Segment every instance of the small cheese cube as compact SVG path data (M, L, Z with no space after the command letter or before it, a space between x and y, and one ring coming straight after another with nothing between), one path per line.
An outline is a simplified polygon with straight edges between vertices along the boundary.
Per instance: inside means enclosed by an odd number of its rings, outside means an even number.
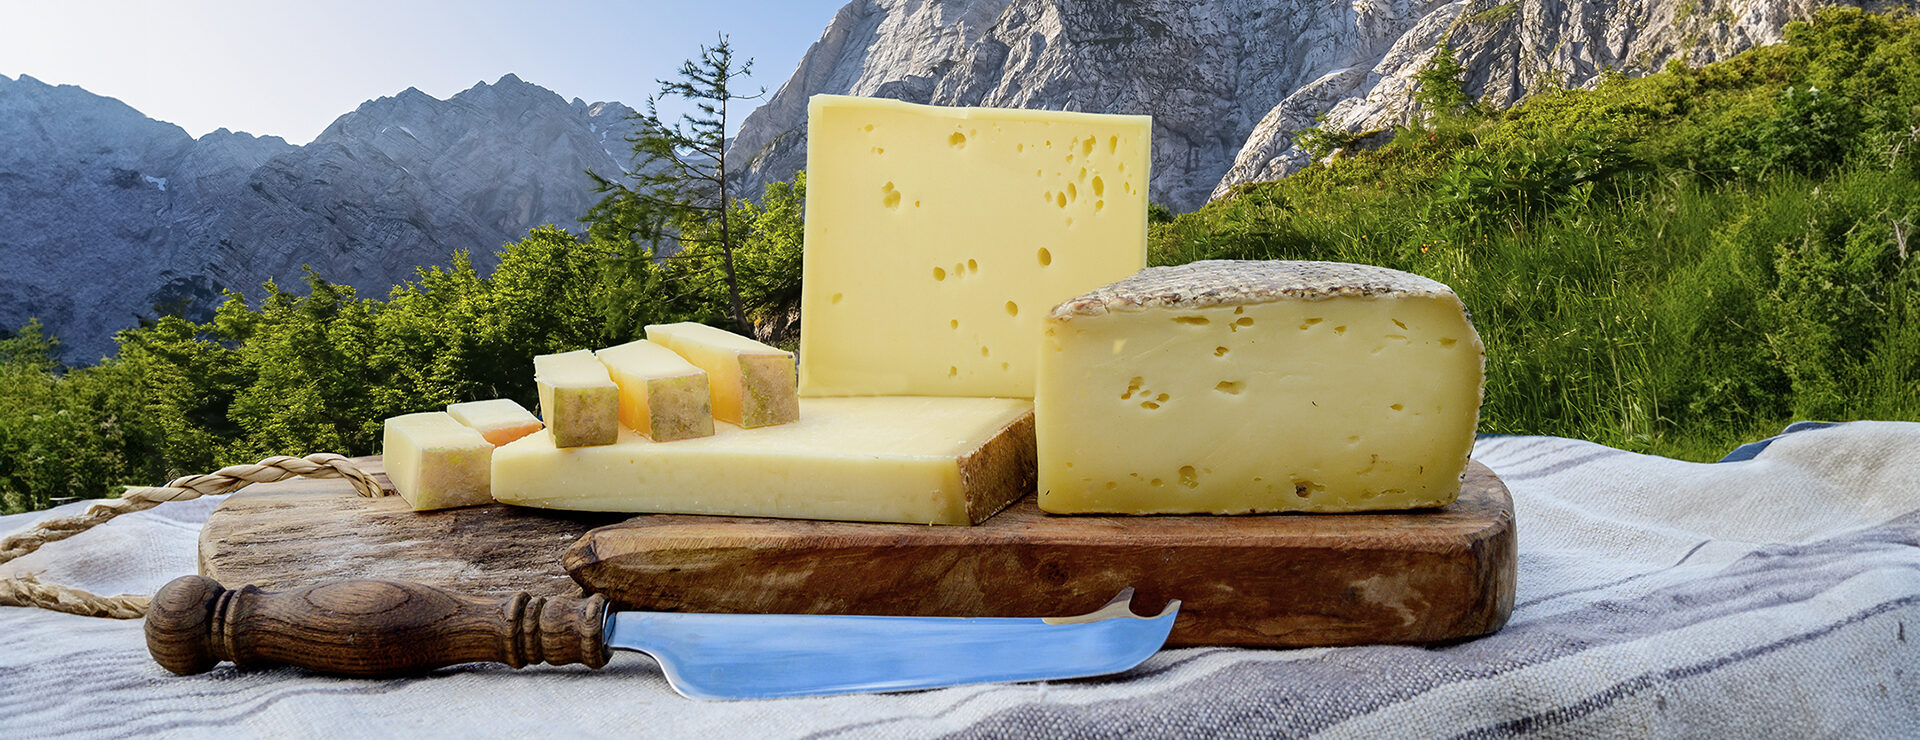
M610 378L605 366L588 350L536 356L533 361L542 417L556 444L562 447L611 444L617 438L619 398L618 387Z
M499 448L494 459L495 496L508 504L570 510L675 513L963 525L978 523L1033 489L1032 404L1023 400L969 398L869 397L804 399L798 422L750 431L720 422L713 436L659 444L627 431L611 446L556 448L545 431Z
M810 98L800 354L803 396L922 395L1033 398L1038 349L1046 312L1061 302L1132 274L1145 266L1151 118L1147 116L916 105L893 100L819 95Z
M1474 437L1482 391L1483 347L1459 299L1443 283L1380 267L1317 262L1209 262L1149 270L1057 307L1049 318L1036 399L1040 508L1053 513L1230 513L1387 510L1443 506L1455 500Z
M667 347L707 373L713 418L746 428L753 428L792 422L800 417L794 354L727 331L691 322L672 324L647 326L645 330L649 340Z
M383 453L387 475L397 491L415 510L429 510L491 503L490 488L491 460L495 447L476 430L460 423L447 412L425 412L389 418L384 422Z
M713 415L711 409L707 374L668 348L646 340L639 340L595 352L619 388L619 418L625 426L661 442L713 435Z
M517 439L543 427L538 418L511 399L493 399L489 400L450 404L446 411L457 421L480 432L487 441L497 446Z

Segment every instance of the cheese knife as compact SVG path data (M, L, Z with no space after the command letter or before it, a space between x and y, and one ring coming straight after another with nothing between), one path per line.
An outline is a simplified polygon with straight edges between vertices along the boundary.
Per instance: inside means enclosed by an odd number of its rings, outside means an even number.
M616 648L651 655L674 690L690 698L726 700L923 689L966 684L1078 678L1118 673L1142 663L1165 643L1180 605L1173 600L1152 618L1132 614L1130 587L1095 612L1073 617L991 618L720 614L611 611L605 598L534 597L524 592L497 599L474 598L415 583L368 580L337 581L274 594L249 586L231 590L204 576L184 576L165 585L152 600L144 627L150 654L164 668L181 676L205 672L228 660L243 670L288 664L327 674L360 677L406 676L462 663L495 662L518 668L531 664L604 666Z

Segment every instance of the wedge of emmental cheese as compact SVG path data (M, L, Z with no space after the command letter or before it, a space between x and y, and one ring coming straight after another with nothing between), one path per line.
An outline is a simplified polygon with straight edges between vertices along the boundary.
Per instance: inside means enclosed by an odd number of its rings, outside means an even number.
M1298 511L1340 512L1438 507L1454 501L1473 442L1482 395L1483 346L1462 303L1447 285L1409 273L1365 265L1288 261L1208 261L1150 269L1060 305L1048 316L1035 397L1039 506L1052 513L1221 514Z
M1046 312L1059 302L1132 274L1145 265L1151 122L1148 116L918 105L894 100L818 95L808 101L808 171L801 318L801 394L807 396L918 395L1032 398L1036 359Z

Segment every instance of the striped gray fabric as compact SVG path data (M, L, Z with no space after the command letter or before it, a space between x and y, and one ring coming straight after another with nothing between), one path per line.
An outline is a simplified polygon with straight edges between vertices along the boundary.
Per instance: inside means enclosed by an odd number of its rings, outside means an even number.
M1920 737L1920 423L1855 422L1777 437L1749 461L1697 464L1637 455L1574 440L1539 437L1483 437L1474 455L1502 476L1514 494L1520 542L1518 601L1510 626L1489 638L1443 647L1382 646L1296 650L1186 649L1165 651L1128 674L1098 680L965 687L913 693L731 703L696 703L673 694L648 658L623 653L605 670L465 667L400 681L339 680L284 670L174 678L147 659L139 624L0 607L0 736L224 736L326 737L558 733L563 736L834 737L900 736L1233 737L1314 735L1460 737L1549 736ZM126 517L2 567L105 593L150 593L169 578L194 571L196 530L218 500L171 504ZM28 526L44 513L0 517L0 533Z

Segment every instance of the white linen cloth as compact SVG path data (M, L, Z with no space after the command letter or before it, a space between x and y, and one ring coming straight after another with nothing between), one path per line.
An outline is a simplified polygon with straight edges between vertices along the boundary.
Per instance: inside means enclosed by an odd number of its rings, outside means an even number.
M649 658L623 651L604 669L467 666L402 680L342 680L285 669L172 677L147 657L140 623L0 606L0 736L249 736L341 738L409 736L704 737L983 736L1170 737L1278 735L1484 737L1530 734L1583 737L1704 736L1721 737L1920 736L1920 423L1855 422L1785 434L1743 461L1701 464L1633 454L1581 441L1546 437L1484 437L1474 453L1506 482L1514 496L1519 545L1517 605L1509 625L1493 636L1449 646L1270 650L1195 648L1164 651L1125 675L1089 680L963 687L899 694L717 703L686 700L671 691ZM104 594L151 593L168 580L195 571L198 530L218 498L171 504L128 516L0 567ZM86 502L0 519L0 534L83 509Z

